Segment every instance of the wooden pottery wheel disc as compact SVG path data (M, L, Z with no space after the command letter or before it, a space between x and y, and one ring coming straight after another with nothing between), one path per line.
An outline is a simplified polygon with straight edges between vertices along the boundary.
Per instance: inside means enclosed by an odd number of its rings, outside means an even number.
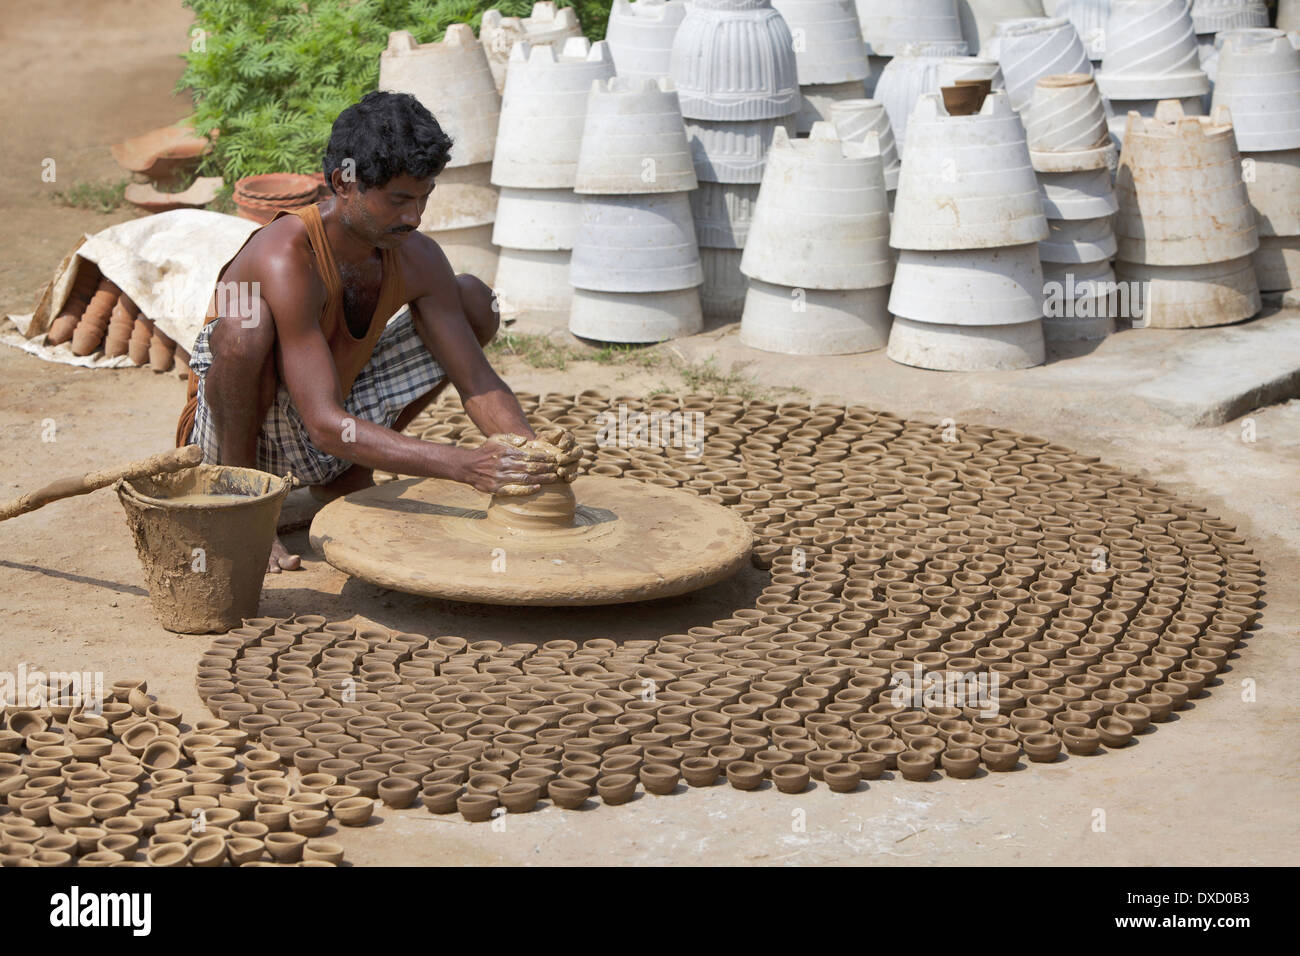
M406 479L375 486L334 501L320 511L311 525L311 545L334 567L371 583L409 593L473 603L540 606L567 606L617 604L688 593L731 576L748 562L753 538L744 520L732 511L703 497L626 478L585 476L568 486L553 486L525 499L492 498L462 483L436 479Z

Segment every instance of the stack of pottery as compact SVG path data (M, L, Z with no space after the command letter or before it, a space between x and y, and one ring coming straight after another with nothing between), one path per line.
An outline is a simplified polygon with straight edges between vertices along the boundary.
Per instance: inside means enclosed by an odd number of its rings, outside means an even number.
M669 75L672 46L677 31L686 14L686 0L614 0L609 16L605 39L610 50L618 76L655 78Z
M1155 328L1203 327L1231 323L1253 316L1260 309L1260 293L1251 258L1259 246L1255 217L1241 173L1240 158L1228 108L1219 106L1210 117L1186 116L1177 101L1161 102L1153 119L1130 113L1116 182L1119 204L1115 228L1118 241L1116 272L1121 282L1140 283L1143 325Z
M1109 262L1117 250L1112 218L1118 207L1111 184L1111 172L1117 158L1109 136L1104 107L1092 75L1078 73L1040 78L1023 117L1031 161L1038 176L1051 235L1038 245L1044 278L1044 333L1047 340L1101 339L1116 329L1108 293L1115 279Z
M883 347L889 333L888 290L895 267L889 245L889 212L882 159L876 137L869 133L862 142L842 142L831 123L818 122L807 140L791 140L782 129L775 134L741 268L750 281L741 328L741 342L753 348L789 354L818 355L848 354Z
M104 340L111 316L122 294L119 288L106 278L100 278L98 285L75 324L71 333L68 337L74 355L87 356L96 351Z
M1091 62L1098 63L1103 59L1106 45L1106 36L1111 4L1111 0L1062 0L1049 15L1064 17L1070 20L1083 43Z
M1064 17L1005 20L997 22L990 45L1000 64L1013 110L1023 111L1028 105L1037 81L1043 76L1075 73L1092 74L1092 67L1083 43L1071 22Z
M796 121L798 134L808 134L814 123L828 119L830 106L836 101L863 98L865 91L863 82L870 70L857 16L852 0L773 0L773 5L787 22L793 36L799 86L804 100Z
M573 291L569 330L577 336L606 342L635 343L657 342L701 331L703 321L699 291L703 278L689 197L698 184L676 93L669 78L613 78L592 83L576 177L576 192L581 198L581 217L573 242L570 275Z
M919 43L933 56L964 56L970 51L964 38L956 0L909 0L905 5L893 0L855 0L862 35L867 48L871 72L865 82L867 95L879 98L876 88L881 74L891 59Z
M958 0L958 11L964 37L972 55L980 55L985 45L993 35L997 21L1009 19L1040 18L1046 16L1042 0Z
M1203 113L1203 98L1210 90L1209 79L1201 68L1193 21L1187 0L1112 0L1105 50L1097 83L1108 104L1112 137L1121 142L1129 112L1136 111L1142 116L1153 117L1159 101L1171 99L1179 100L1186 115Z
M1192 13L1194 28L1196 33L1201 66L1212 84L1216 81L1219 53L1217 41L1220 34L1235 30L1249 28L1267 28L1269 24L1268 10L1263 0L1193 0Z
M955 87L922 97L911 119L912 143L903 156L890 244L900 252L889 308L894 317L887 354L902 364L934 369L971 371L1030 367L1044 362L1042 274L1037 245L1049 235L1039 186L1031 164L1024 128L1004 92L989 93L980 105L965 88Z
M436 186L427 203L419 230L433 238L448 256L454 271L474 274L490 285L494 280L498 257L491 240L498 195L490 180L501 104L483 47L468 24L452 24L440 42L419 45L408 31L392 31L380 61L379 90L412 93L435 117L454 143L447 168L436 177Z
M83 259L78 267L71 287L57 317L52 321L46 334L45 342L49 345L58 345L70 341L79 322L89 305L99 286L101 278L98 268L92 263Z
M841 100L830 107L830 120L841 140L846 143L861 143L874 136L880 155L890 207L892 210L901 164L889 117L882 103L873 99Z
M794 135L795 116L801 104L793 38L783 17L765 0L698 0L691 4L675 38L671 61L672 76L679 95L700 186L690 195L704 276L701 298L705 315L714 320L738 320L744 307L746 282L740 271L740 261L764 169L765 157L778 127Z
M245 177L234 183L233 200L241 217L264 225L270 222L280 210L290 211L302 208L318 201L323 183L323 176L319 174L270 173Z
M1245 188L1257 213L1260 245L1254 261L1261 291L1284 291L1300 287L1300 53L1279 29L1244 29L1222 34L1219 82L1215 86L1212 104L1229 108L1243 162Z
M914 109L923 95L940 90L940 74L948 60L961 55L953 53L949 43L921 42L907 45L884 66L875 85L874 97L884 105L889 117L900 155L905 152L907 125Z
M540 46L563 45L567 39L582 36L582 31L575 11L571 6L559 10L551 0L540 0L533 4L529 17L505 17L496 9L486 10L481 18L480 37L498 93L503 93L508 74L508 60L515 44L523 40L535 47Z
M519 82L506 85L490 181L500 189L492 240L500 249L495 286L503 319L529 318L544 326L562 328L567 324L573 295L569 280L569 259L582 210L574 190L591 85L613 77L613 65L606 44L579 37L566 40L562 49L519 42L510 55L509 76Z

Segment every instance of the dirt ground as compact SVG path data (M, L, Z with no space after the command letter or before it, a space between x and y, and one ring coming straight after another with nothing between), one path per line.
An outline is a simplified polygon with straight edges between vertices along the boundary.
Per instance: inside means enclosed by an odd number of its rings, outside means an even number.
M992 777L917 784L885 779L851 796L817 790L796 798L715 788L578 813L550 809L506 820L503 831L417 811L382 811L370 826L337 834L358 864L983 864L1297 864L1297 667L1300 663L1300 518L1294 501L1300 469L1300 401L1252 413L1256 442L1244 442L1242 423L1190 430L1126 398L1015 388L1006 377L958 378L895 367L879 356L827 360L767 357L745 370L767 387L798 387L812 400L863 403L925 420L978 421L1041 435L1153 478L1236 524L1265 562L1267 603L1261 627L1239 651L1213 692L1160 731L1119 752ZM107 144L186 115L187 103L171 94L187 35L188 11L168 0L46 0L32 13L0 25L0 68L13 80L0 88L3 232L0 249L0 311L24 312L76 236L130 216L128 211L105 216L54 206L38 174L42 157L57 158L60 183L118 177ZM147 675L151 690L195 719L207 715L193 688L194 665L209 638L174 636L156 626L119 505L107 490L0 525L0 669L15 670L21 660L48 669L104 670L107 679ZM53 479L167 449L183 396L180 380L143 370L89 371L52 364L0 347L0 497L16 495ZM316 613L425 633L516 640L653 637L716 619L751 601L764 582L756 570L686 598L629 607L533 612L525 629L517 611L423 600L355 583L306 552L306 570L269 579L261 605L265 614ZM683 385L673 372L583 361L562 371L535 369L515 359L503 371L517 390L627 394ZM737 344L733 329L698 337L680 346L695 361L714 355L723 369L755 357ZM289 536L289 546L309 553L304 532ZM1243 700L1242 680L1256 684L1257 699ZM36 71L57 54L60 71ZM57 441L41 441L52 420Z

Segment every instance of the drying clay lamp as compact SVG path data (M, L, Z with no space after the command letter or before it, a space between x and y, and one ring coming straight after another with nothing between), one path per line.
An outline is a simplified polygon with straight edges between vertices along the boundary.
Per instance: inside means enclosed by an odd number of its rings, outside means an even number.
M467 485L442 479L404 479L365 489L330 503L312 520L311 546L338 570L383 587L420 595L474 603L533 606L571 606L616 604L688 593L731 576L748 562L753 539L745 520L727 508L691 493L623 478L588 476L550 485L527 496L486 495Z

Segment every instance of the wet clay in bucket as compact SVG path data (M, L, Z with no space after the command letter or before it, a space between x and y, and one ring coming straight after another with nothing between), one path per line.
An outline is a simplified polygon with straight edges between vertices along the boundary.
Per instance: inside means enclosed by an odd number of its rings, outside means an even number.
M117 482L116 488L133 535L156 616L164 628L179 633L226 632L247 618L256 616L262 582L274 537L281 504L291 487L291 480L251 469L222 466L201 465L179 474Z

